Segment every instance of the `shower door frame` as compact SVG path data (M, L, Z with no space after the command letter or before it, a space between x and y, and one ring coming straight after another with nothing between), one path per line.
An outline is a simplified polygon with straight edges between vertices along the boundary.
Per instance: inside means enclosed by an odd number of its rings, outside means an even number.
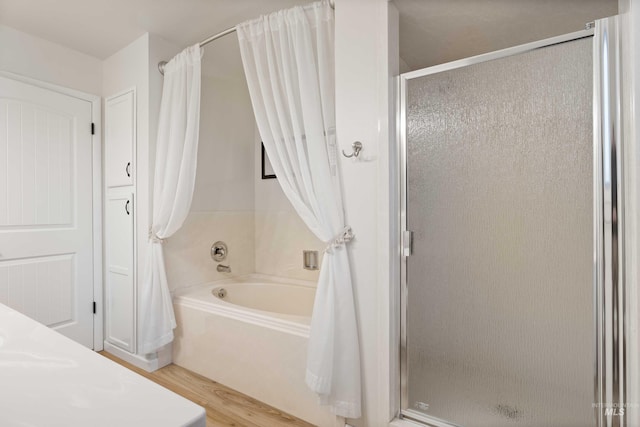
M424 425L436 427L456 427L456 424L420 413L409 408L408 395L407 321L407 262L412 250L411 232L407 229L407 85L409 80L528 52L566 42L593 37L593 125L594 253L593 265L594 325L595 343L594 350L594 403L625 404L626 351L624 260L624 229L622 131L620 97L620 23L617 16L599 20L584 30L401 74L398 79L397 150L394 154L398 174L399 212L398 223L400 268L399 297L399 389L399 404L396 410L397 420L391 425ZM593 405L596 426L626 426L626 417L605 417L603 408ZM604 200L613 200L617 202L605 209ZM605 178L615 185L605 185Z

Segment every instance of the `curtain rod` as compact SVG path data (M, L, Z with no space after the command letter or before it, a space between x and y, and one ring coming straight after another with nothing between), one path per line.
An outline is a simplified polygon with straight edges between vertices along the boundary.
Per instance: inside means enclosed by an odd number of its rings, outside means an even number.
M236 27L232 27L223 31L211 36L204 40L199 43L199 47L203 47L213 41L236 31ZM162 61L158 63L158 69L160 74L164 75L164 69L168 61ZM335 9L335 0L329 0L329 4L332 9Z

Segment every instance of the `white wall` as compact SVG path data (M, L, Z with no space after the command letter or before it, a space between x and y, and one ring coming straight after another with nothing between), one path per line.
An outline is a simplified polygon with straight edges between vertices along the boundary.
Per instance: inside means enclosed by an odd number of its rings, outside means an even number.
M319 270L303 270L303 250L309 250L318 251L318 265L320 265L326 244L322 242L308 229L286 197L276 179L261 179L261 141L257 128L254 147L255 171L255 272L263 274L302 280L318 281Z
M395 110L391 92L393 76L397 74L398 61L397 38L397 11L385 0L341 0L336 6L336 128L340 149L350 150L351 143L356 140L362 141L364 147L359 160L341 158L341 166L344 185L344 198L347 223L352 226L356 237L349 247L359 326L363 381L363 418L350 423L360 426L384 426L391 418L389 409L392 392L389 384L391 356L398 348L390 345L390 278L395 272L392 262L390 216L392 205L389 197L390 177L389 165L391 145Z
M210 74L206 60L203 67L200 134L197 176L191 211L183 227L165 243L165 260L170 288L174 290L224 278L256 273L303 280L317 280L319 272L302 269L302 250L318 250L320 258L325 246L309 231L286 198L276 179L261 180L261 160L260 139L255 127L253 112L244 75L234 78ZM231 274L217 272L215 263L210 259L210 247L217 240L223 240L229 247L228 258L222 263L232 268Z
M254 171L253 158L254 120L246 82L242 79L221 79L204 75L202 81L201 116L197 176L192 211L254 211Z
M99 59L6 26L0 24L0 70L9 72L92 94L100 95L102 82L102 64Z
M246 84L243 78L221 78L208 74L207 62L203 62L200 132L197 172L194 195L190 213L182 228L165 243L165 260L170 288L174 290L224 278L254 273L254 163L253 159L254 129L253 114ZM221 263L231 267L232 273L220 273L216 271L217 263L210 258L210 246L219 239L228 245L228 257Z

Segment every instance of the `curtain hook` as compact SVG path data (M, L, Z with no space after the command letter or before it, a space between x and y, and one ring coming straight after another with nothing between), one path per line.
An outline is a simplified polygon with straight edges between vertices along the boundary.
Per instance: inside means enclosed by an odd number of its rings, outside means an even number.
M347 158L355 157L357 158L359 156L360 152L363 148L363 144L359 141L356 141L352 144L353 152L354 153L348 154L343 150L342 151L343 156Z

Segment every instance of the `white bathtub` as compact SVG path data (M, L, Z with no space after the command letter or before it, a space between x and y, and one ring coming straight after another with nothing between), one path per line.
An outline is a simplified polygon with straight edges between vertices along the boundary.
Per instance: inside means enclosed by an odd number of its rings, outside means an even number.
M275 279L262 276L254 276L237 280L220 281L179 292L174 296L174 306L178 325L173 346L173 363L214 380L318 426L335 426L335 418L327 409L319 406L316 397L305 385L304 379L310 319L315 291L314 283ZM223 288L226 294L222 299L217 296Z

